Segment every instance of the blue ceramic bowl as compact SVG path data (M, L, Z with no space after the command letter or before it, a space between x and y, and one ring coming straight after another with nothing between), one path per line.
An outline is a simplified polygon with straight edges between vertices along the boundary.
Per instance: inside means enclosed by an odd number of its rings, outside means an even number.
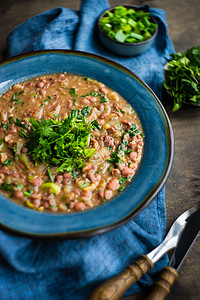
M153 35L148 39L142 42L136 43L128 43L126 42L122 43L108 37L103 31L100 26L100 21L104 15L107 11L111 11L111 12L116 8L114 7L111 8L106 10L102 12L98 19L98 23L97 24L99 37L102 43L107 49L116 54L122 56L136 56L141 54L148 50L153 44L157 35L158 31L158 26L156 29ZM140 10L148 11L148 6L140 7L134 6L124 5L124 7L129 8L131 8L137 11ZM158 24L154 17L152 15L150 21L158 25Z
M123 192L109 202L83 212L79 212L66 214L59 214L39 212L21 206L0 195L0 223L4 229L12 230L14 232L33 237L85 237L104 232L118 226L137 214L153 200L163 186L168 175L172 163L173 151L173 135L171 126L165 110L157 97L147 85L132 72L115 62L99 56L77 51L52 50L29 53L12 58L0 64L0 95L7 90L14 84L44 74L48 74L64 72L78 74L93 78L103 83L123 96L133 107L137 113L141 121L145 136L145 140L143 157L138 170L133 180Z

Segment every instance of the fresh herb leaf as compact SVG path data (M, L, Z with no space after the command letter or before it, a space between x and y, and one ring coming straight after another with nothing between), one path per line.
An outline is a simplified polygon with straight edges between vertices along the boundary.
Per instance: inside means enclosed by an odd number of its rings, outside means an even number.
M70 88L69 92L72 98L77 98L77 96L76 89L74 88Z
M11 165L12 164L12 160L6 160L2 162L2 165L6 166L7 165Z
M132 178L131 176L127 177L123 177L119 178L119 183L122 184L123 184L128 180Z
M81 114L84 116L87 116L90 112L90 106L88 106L86 107L81 110Z
M101 127L96 119L91 122L91 123L94 129L101 130Z
M0 187L0 188L4 190L11 191L13 192L13 184L11 183L3 183Z
M47 120L42 119L38 121L31 117L29 121L32 125L31 129L28 135L30 140L25 144L29 150L28 155L29 153L37 166L40 161L46 162L49 165L57 166L58 167L56 172L73 172L72 175L76 176L76 170L82 169L87 159L95 154L95 149L89 147L89 138L91 130L93 126L91 123L87 123L83 115L78 113L78 110L73 110L70 116L62 121L53 119Z
M83 188L89 185L89 183L88 182L84 182L84 183L80 185L80 188Z
M165 79L163 84L166 90L168 90L174 101L173 108L172 110L175 111L179 110L182 106L183 103L200 104L200 46L197 47L194 47L183 53L171 54L172 59L168 63L165 69Z
M26 189L28 190L24 192L24 195L30 197L32 195L33 191L29 189Z
M49 168L47 168L47 172L49 177L52 183L53 181L54 183L54 180L51 172Z
M19 134L20 136L28 139L28 135L26 134L24 130L20 129L19 132Z
M23 124L17 117L15 120L15 124L20 127L27 129L28 127L28 125L27 124Z
M123 185L119 187L118 190L120 192L124 190L125 189L125 185L124 187Z
M14 117L8 117L9 123L12 124L13 118Z
M108 101L108 100L106 96L101 96L100 103L107 103Z

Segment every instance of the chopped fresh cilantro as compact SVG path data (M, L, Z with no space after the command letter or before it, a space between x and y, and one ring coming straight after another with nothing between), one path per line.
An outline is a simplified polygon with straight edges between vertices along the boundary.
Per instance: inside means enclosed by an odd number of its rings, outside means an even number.
M105 96L101 96L100 104L101 103L107 103L108 101L107 97Z
M47 172L49 177L52 183L53 181L54 183L54 180L51 172L49 168L47 168Z
M77 98L77 96L76 89L74 88L70 88L69 92L72 98Z
M13 184L11 183L3 183L0 187L0 189L11 191L13 192Z
M4 129L4 130L8 130L9 126L8 124L3 124L2 122L1 127L5 128Z
M2 162L2 165L5 165L3 166L7 165L11 165L12 164L12 160L6 160Z
M16 187L19 189L23 189L23 185L19 183L18 184Z
M123 185L119 187L118 190L120 192L124 190L125 189L125 185L124 187Z
M15 123L17 125L20 127L25 128L25 129L29 127L28 126L27 124L23 124L18 118L16 118Z
M101 127L96 119L91 122L91 123L93 127L94 128L98 130L101 130Z
M28 154L31 154L36 166L42 161L47 163L49 165L57 166L58 168L56 172L63 172L65 171L70 172L75 171L72 175L76 176L75 170L82 169L86 161L89 157L93 156L95 152L95 148L89 148L89 138L91 130L93 126L91 123L87 123L83 115L78 113L78 110L73 110L69 117L61 121L53 119L48 120L42 119L39 121L33 118L29 120L32 125L31 129L28 135L29 141L25 144L29 150Z
M130 175L129 177L125 178L127 177L123 177L119 178L119 183L122 184L123 184L128 180L132 178Z
M13 118L14 117L8 117L9 123L12 124Z
M28 136L25 132L24 130L20 129L19 132L19 134L21 137L28 138Z
M90 107L88 106L86 107L81 110L81 114L84 116L87 116L90 112Z

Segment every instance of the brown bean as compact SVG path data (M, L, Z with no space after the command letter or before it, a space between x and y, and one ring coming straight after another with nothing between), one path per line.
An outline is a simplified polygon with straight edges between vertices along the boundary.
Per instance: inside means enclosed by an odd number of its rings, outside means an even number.
M99 197L102 201L104 198L104 192L102 191L101 190L98 194Z
M2 167L4 168L0 169L0 173L2 173L6 175L11 175L12 173L12 171L8 168L10 167Z
M102 119L103 119L107 117L108 115L109 114L105 112L103 113L98 117Z
M75 202L74 208L76 211L80 211L85 209L85 204L82 202L77 202L76 204Z
M107 94L108 92L108 90L104 87L103 86L99 88L100 92L104 94Z
M129 175L133 175L134 172L133 169L132 169L128 167L124 167L122 171L122 175L126 177L131 176Z
M33 203L37 209L40 205L41 203L41 201L39 199L35 199L34 201L33 199Z
M102 120L98 120L99 125L102 126L105 122L105 120L101 119Z
M74 194L78 195L78 197L81 193L81 189L76 188L74 189L73 190Z
M42 198L41 197L41 195L36 193L34 193L29 197L34 200Z
M69 173L64 173L63 176L65 178L67 178L71 180L71 174Z
M92 192L90 191L86 191L82 193L84 194L82 196L88 199L90 199L92 196Z
M136 158L137 154L136 152L131 152L129 155L130 160L134 160Z
M40 94L43 96L45 96L47 91L45 90L47 89L44 88L40 89Z
M11 87L15 90L19 90L18 89L22 88L22 85L18 83L12 86L14 87Z
M36 86L38 88L42 88L44 86L44 82L41 81L37 83Z
M65 185L69 184L71 180L68 178L64 178L64 179L62 183L64 185Z
M108 182L107 186L108 190L114 191L115 190L119 187L119 180L117 178L113 178Z
M35 178L28 181L33 185L33 186L38 187L42 184L42 179L38 177Z
M113 169L111 172L112 175L117 176L119 177L121 174L120 170L118 169Z
M14 142L11 135L7 135L7 137L6 135L4 139L6 143L10 144Z
M96 181L100 181L101 177L101 176L102 175L98 174L89 173L87 176L89 180L93 183L98 182Z
M55 183L59 184L62 183L63 179L63 176L61 175L57 175L55 179Z
M72 200L69 204L69 209L70 209L74 208L75 202L73 201Z
M17 198L22 198L23 196L23 192L21 191L14 191L14 196Z
M104 108L104 105L103 104L99 104L97 108L99 111L103 112Z
M104 196L106 200L109 200L112 196L112 191L111 190L107 190L106 189L105 194Z
M90 104L90 100L86 99L87 98L83 98L80 100L81 104L85 105Z

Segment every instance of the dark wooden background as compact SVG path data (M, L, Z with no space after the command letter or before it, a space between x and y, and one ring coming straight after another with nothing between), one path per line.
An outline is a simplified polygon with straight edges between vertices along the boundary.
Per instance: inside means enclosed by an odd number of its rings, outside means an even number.
M174 132L175 140L175 154L172 169L166 184L167 229L175 218L185 210L197 203L200 199L200 139L199 135L200 129L200 108L187 106L176 113L172 113L172 104L168 96L164 95L162 100L171 121ZM152 6L164 9L167 13L167 17L170 35L175 47L176 51L184 51L193 46L200 45L200 0L171 0L127 1L111 0L109 4L114 5L124 4L141 5L148 3ZM24 0L1 0L0 4L0 35L1 39L0 48L0 61L5 57L6 42L6 38L13 28L23 22L28 18L49 9L60 6L66 7L74 9L79 9L80 5L80 0L59 0L55 1L49 0L36 0L32 1ZM171 293L167 298L169 300L200 300L200 239L195 242L192 249L188 255L180 270L178 279L172 288ZM144 290L142 293L126 298L128 300L144 299L149 290Z

